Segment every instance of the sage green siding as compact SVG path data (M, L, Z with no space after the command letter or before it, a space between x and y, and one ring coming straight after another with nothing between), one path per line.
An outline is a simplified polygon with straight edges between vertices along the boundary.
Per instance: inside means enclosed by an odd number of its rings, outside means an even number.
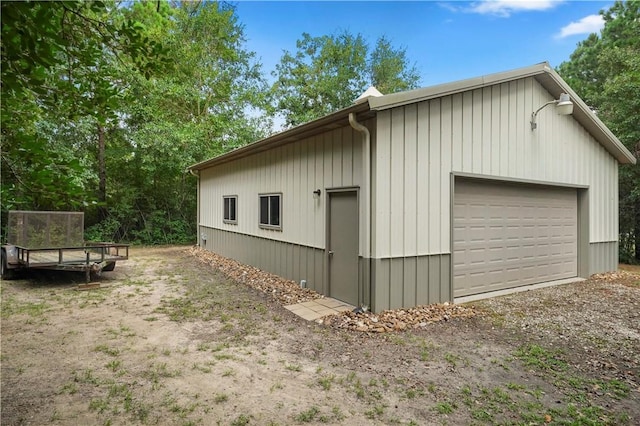
M372 287L373 291L372 310L378 312L386 309L407 308L419 305L444 302L452 300L452 293L450 272L451 268L451 255L432 255L401 258L372 259Z
M200 226L200 234L206 236L206 240L200 242L202 248L233 259L245 264L251 265L263 270L300 283L301 279L307 281L307 287L321 293L325 293L325 259L324 250L280 241Z
M590 274L602 272L614 271L618 269L618 265L619 261L618 256L619 255L618 248L618 244L617 240L612 242L608 242L590 243Z

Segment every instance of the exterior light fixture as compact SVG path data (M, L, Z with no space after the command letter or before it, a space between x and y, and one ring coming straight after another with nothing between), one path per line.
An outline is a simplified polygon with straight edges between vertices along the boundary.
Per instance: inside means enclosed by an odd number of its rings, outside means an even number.
M314 198L319 198L321 194L321 190L319 189L315 189L317 190L313 191Z
M573 110L573 103L571 100L569 95L565 93L562 93L559 98L559 99L547 102L531 114L531 120L530 122L532 131L537 128L536 118L538 113L544 108L549 105L555 104L558 115L568 115L572 114Z

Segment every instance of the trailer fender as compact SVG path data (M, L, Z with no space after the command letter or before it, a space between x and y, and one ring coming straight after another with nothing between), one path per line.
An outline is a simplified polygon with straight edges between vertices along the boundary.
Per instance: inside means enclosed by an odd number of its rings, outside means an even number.
M2 246L2 251L5 256L6 261L8 265L19 265L18 251L16 247L16 246L9 244Z
M99 277L103 271L111 271L113 270L115 266L115 262L111 261L103 261L103 262L91 264L90 268L90 272L96 276Z
M17 274L16 266L10 265L8 261L9 256L13 250L13 252L17 252L14 246L3 246L1 250L0 263L0 278L4 280L8 280L15 279ZM17 258L17 255L14 256Z

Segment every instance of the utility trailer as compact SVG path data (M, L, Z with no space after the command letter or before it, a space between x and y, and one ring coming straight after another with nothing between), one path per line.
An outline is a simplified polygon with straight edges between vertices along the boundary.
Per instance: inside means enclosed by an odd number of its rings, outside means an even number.
M101 242L84 242L84 212L18 211L9 211L7 227L7 243L1 246L1 274L3 279L12 279L18 270L30 269L75 271L85 273L86 281L90 282L92 274L98 276L104 271L112 271L117 261L128 259L129 245Z

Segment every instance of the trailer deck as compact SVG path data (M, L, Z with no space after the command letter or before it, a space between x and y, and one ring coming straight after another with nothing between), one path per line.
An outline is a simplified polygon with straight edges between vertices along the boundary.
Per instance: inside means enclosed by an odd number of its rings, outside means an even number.
M124 244L100 243L96 243L78 247L48 248L29 248L16 246L18 262L23 268L35 268L73 271L86 272L88 281L90 281L90 273L99 273L107 265L114 262L128 259L129 246Z
M108 261L116 261L128 259L128 245L115 245L104 245L77 247L55 248L33 249L21 247L17 247L19 262L26 267L33 268L59 266L63 269L67 267L81 266Z

